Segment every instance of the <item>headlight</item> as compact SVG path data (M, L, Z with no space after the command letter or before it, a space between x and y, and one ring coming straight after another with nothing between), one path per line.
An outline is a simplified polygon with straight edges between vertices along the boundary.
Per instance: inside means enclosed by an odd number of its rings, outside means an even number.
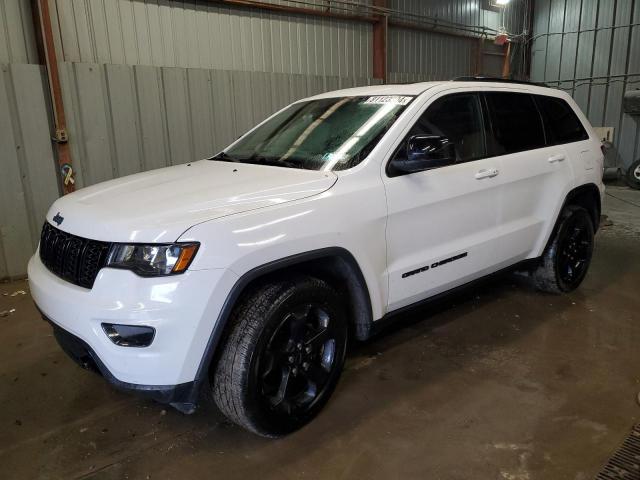
M114 244L108 258L107 267L128 269L141 276L151 277L183 273L188 268L198 249L199 243L177 243L173 244L142 245L138 244Z

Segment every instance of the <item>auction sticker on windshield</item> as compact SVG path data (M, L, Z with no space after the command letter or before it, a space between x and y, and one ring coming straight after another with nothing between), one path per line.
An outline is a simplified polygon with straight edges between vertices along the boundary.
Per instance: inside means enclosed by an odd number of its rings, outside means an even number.
M386 104L407 105L413 98L409 96L402 96L392 95L390 96L373 96L368 98L364 103L369 104Z

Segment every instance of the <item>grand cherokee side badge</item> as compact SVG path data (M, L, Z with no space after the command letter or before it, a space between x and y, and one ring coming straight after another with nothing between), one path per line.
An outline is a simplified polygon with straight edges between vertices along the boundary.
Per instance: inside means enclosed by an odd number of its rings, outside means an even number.
M59 211L53 218L52 220L59 226L64 220L64 217L61 216Z
M427 270L436 268L455 261L464 258L468 256L468 252L463 252L463 253L435 262L430 265L427 265L422 267L402 274L403 279L413 275L421 273L427 271Z

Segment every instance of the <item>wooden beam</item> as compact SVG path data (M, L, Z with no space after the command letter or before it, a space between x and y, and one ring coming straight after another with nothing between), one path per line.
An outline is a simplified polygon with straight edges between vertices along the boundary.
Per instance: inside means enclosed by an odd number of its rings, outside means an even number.
M484 66L484 39L482 36L478 38L476 57L475 74L480 76L483 72Z
M382 80L385 84L387 81L387 75L388 71L387 66L388 23L388 17L385 15L379 15L377 22L373 24L373 77ZM374 6L379 7L386 7L386 0L374 0Z
M44 62L48 76L50 93L52 101L55 133L54 133L61 186L63 194L72 193L75 189L75 181L71 155L67 135L66 117L59 74L49 7L49 0L38 0L38 7L39 13L37 17L40 23L35 27L41 32L45 57Z
M502 72L502 78L506 79L510 78L510 66L511 68L510 62L510 58L511 42L507 42L504 47L505 49Z

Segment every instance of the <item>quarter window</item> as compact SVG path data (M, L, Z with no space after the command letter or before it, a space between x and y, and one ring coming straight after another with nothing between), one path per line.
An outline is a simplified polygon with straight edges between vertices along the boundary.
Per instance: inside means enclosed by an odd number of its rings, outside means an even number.
M540 115L531 95L511 92L486 92L485 96L492 128L487 134L487 144L490 156L502 155L545 147L545 136Z
M582 124L573 110L564 99L559 98L536 95L535 99L539 107L543 117L546 128L548 143L554 145L575 142L585 140L589 138L587 133Z
M481 158L485 156L484 134L482 126L479 100L476 94L452 94L441 98L432 103L413 126L408 135L396 154L396 159L406 155L406 141L410 136L423 134L440 136L445 137L454 144L457 162L464 162Z

